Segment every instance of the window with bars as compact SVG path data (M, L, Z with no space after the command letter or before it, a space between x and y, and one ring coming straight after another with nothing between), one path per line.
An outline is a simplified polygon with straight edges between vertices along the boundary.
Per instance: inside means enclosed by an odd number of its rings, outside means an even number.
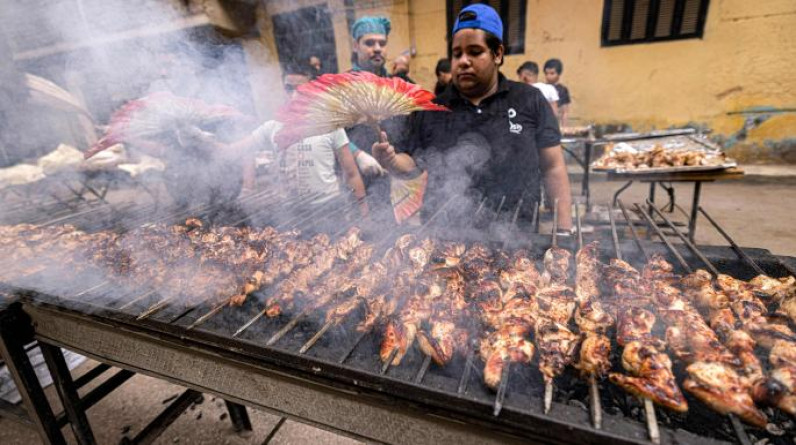
M527 4L527 0L495 0L483 1L461 0L447 0L447 12L448 50L450 55L451 31L458 15L463 8L475 3L483 3L492 6L499 14L503 22L503 37L506 54L520 54L524 53L525 47L525 33Z
M602 30L602 46L611 46L702 37L709 4L709 0L604 0L604 8Z

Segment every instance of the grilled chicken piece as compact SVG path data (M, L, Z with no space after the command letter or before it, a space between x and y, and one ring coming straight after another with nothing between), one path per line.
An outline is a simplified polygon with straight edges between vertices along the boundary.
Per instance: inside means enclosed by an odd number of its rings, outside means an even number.
M534 344L527 338L532 328L525 320L513 319L506 321L500 328L481 339L479 353L485 364L483 377L486 385L494 391L499 386L503 370L510 362L519 363L530 363L535 352Z
M618 373L610 373L609 377L612 382L630 393L643 398L648 398L659 405L677 412L684 412L688 410L688 405L676 382L671 369L672 364L668 356L651 345L646 345L639 341L631 341L625 345L622 356L622 365L631 375L626 375Z
M759 294L768 295L776 301L781 301L796 298L796 277L791 276L780 278L773 278L766 275L759 275L748 282L751 288Z
M652 337L651 333L656 321L655 315L648 310L630 307L620 311L617 318L617 343L621 346L625 346L630 343L636 341L642 341L662 348L665 344L657 338Z
M575 358L576 350L580 337L568 329L566 325L555 322L549 319L542 318L537 321L535 331L535 337L536 345L539 350L539 368L546 379L550 380L562 374L566 366L572 364Z
M778 340L774 342L769 354L769 360L773 367L778 367L788 366L796 368L796 343L783 340Z
M560 324L567 324L572 316L576 305L575 295L571 288L560 284L555 285L539 290L536 298L539 310L540 316Z
M569 274L569 265L571 254L568 250L557 247L552 247L546 251L544 258L544 272L542 276L542 283L548 285L565 283Z
M757 382L764 378L763 368L760 361L754 353L756 343L749 334L741 330L734 330L725 341L727 348L741 361L741 366L737 369L744 385L749 389Z
M772 370L768 378L761 381L754 387L753 396L755 401L759 403L776 407L796 418L796 367L786 366L778 367Z
M605 335L592 332L588 332L582 341L580 349L579 361L574 365L580 372L582 377L594 376L600 378L606 376L611 367L610 353L611 351L611 343L609 338Z
M605 333L609 328L615 324L615 320L603 307L600 301L591 299L580 304L575 313L575 320L581 332Z
M642 272L642 277L647 280L650 281L656 280L668 284L675 284L680 280L680 276L673 273L674 269L671 263L665 260L663 256L659 254L653 254L653 255L646 264Z
M466 330L457 327L453 321L442 319L436 319L431 322L431 328L429 334L424 331L419 331L417 335L418 344L422 352L431 357L437 365L443 366L451 361L456 352L463 353L467 350L469 335Z
M575 291L578 302L582 303L600 295L599 289L600 265L598 258L599 243L595 241L588 244L576 252L576 268Z
M635 307L642 308L651 304L651 293L646 291L644 282L639 272L629 264L621 260L612 259L608 265L603 267L602 280L601 284L603 288L602 300L612 305L625 308L630 307Z
M767 422L766 416L756 407L747 387L743 384L742 380L732 368L724 364L712 362L694 362L685 369L689 376L683 381L683 388L695 396L716 411L722 414L735 414L749 424L763 429Z

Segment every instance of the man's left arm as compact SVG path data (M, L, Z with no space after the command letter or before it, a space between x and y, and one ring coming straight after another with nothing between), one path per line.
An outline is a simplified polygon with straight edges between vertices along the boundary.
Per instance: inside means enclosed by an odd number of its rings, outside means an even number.
M571 199L571 192L567 169L565 163L562 149L560 145L557 145L540 149L540 164L546 191L551 203L558 198L558 222L559 230L569 230L572 228Z
M558 224L559 230L571 230L572 226L571 201L571 195L568 174L560 142L561 138L559 123L551 107L540 94L536 100L539 120L536 132L536 143L539 150L540 168L546 191L551 203L558 199Z

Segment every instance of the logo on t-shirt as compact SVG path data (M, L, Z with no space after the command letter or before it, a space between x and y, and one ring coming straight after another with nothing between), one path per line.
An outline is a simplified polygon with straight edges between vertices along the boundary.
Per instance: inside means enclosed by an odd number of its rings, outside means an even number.
M517 114L515 109L513 108L509 108L508 111L508 116L509 128L510 132L514 133L515 134L521 134L523 129L522 125L513 123L511 119L515 118Z

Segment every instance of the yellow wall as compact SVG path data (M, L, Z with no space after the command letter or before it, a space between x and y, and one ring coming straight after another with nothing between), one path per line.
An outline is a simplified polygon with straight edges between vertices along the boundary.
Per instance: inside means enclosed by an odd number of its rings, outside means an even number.
M767 117L761 125L746 129L746 139L738 145L752 145L796 139L795 112L754 113L758 109L796 110L796 0L768 0L761 2L742 0L712 0L710 4L703 38L601 48L600 43L603 2L592 0L528 0L526 26L526 54L507 56L503 71L511 79L517 67L527 59L541 64L550 57L562 58L565 66L563 81L570 89L573 99L572 115L583 122L628 124L638 131L692 123L706 126L733 144L748 118ZM401 52L414 47L415 51L410 75L426 88L434 88L434 68L438 59L447 56L445 0L369 0L355 2L356 16L382 14L392 19L394 25L389 44L388 63ZM335 24L340 70L349 68L350 44L342 0L328 0ZM266 2L269 13L324 2L320 0L273 0Z

